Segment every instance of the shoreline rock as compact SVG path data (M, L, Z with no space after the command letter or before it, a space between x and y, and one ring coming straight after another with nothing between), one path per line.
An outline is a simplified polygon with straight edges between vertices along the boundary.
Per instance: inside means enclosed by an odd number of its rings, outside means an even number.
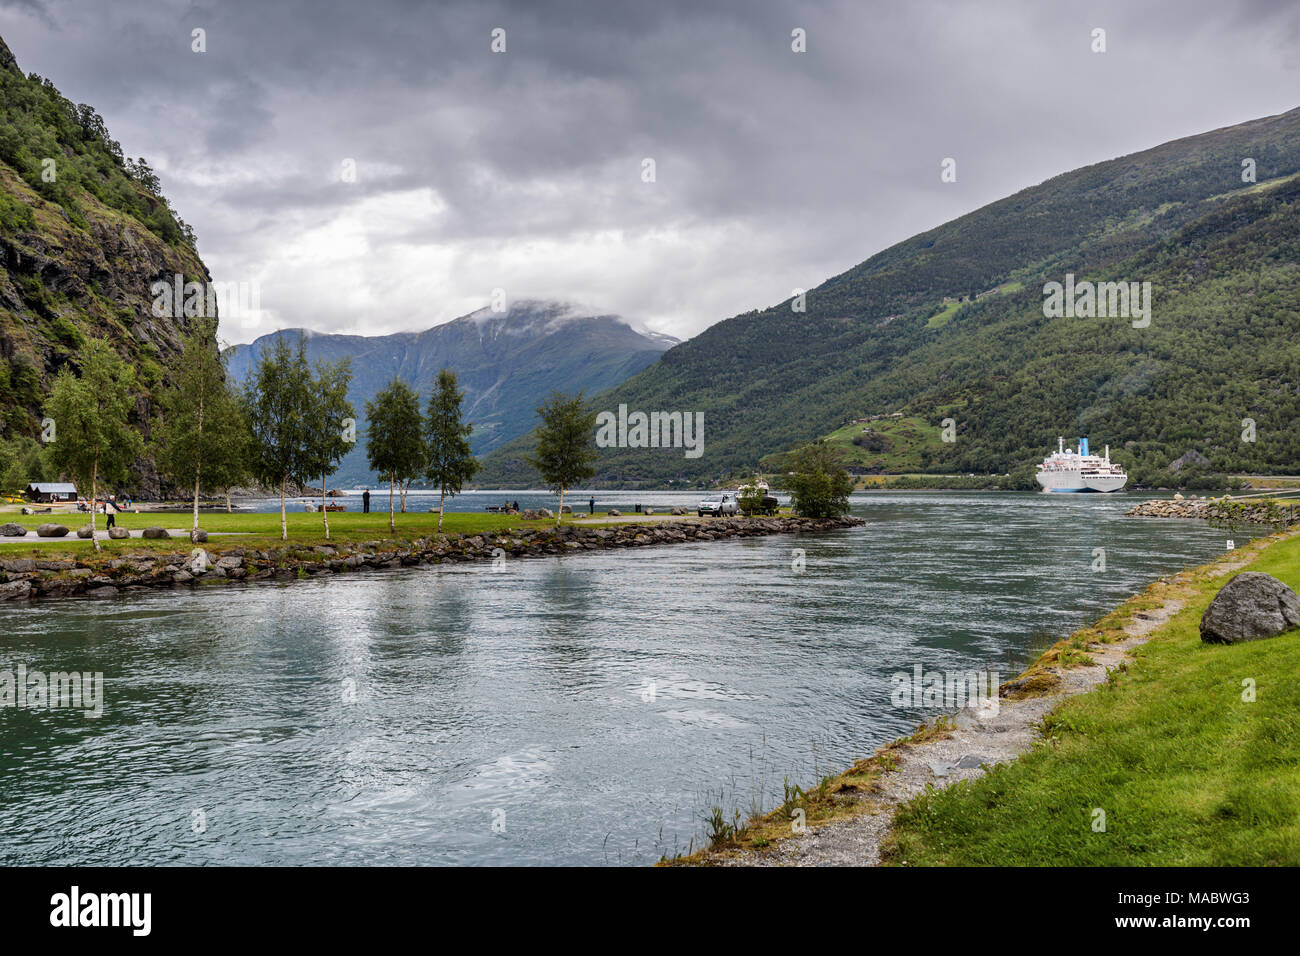
M188 549L182 552L115 552L80 559L0 559L0 601L88 595L108 596L110 587L122 592L236 581L281 580L332 575L341 572L451 563L490 562L502 552L511 558L543 557L587 550L602 550L785 534L820 533L862 526L866 521L852 517L821 519L784 517L776 518L687 519L675 522L586 527L573 525L535 529L509 528L471 535L438 534L413 540L379 540L350 544L286 544L268 549L241 548L202 551L202 560Z
M1178 496L1173 499L1154 499L1137 504L1127 512L1125 516L1167 518L1188 518L1236 523L1252 523L1270 525L1288 525L1300 520L1300 503L1289 502L1285 504L1272 500L1262 503L1250 503L1233 500L1229 495L1222 498L1182 498Z
M1268 574L1248 571L1236 576L1220 589L1202 615L1199 627L1202 642L1212 644L1233 644L1275 637L1300 626L1300 599L1289 586Z

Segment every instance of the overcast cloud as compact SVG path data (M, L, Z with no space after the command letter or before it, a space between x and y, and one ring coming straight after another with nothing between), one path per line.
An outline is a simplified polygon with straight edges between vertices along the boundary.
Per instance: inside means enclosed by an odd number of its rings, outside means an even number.
M575 301L684 338L721 319L783 300L797 287L811 287L900 240L1065 170L1300 105L1300 4L1224 0L1092 3L1018 2L651 2L231 0L204 4L163 0L0 0L0 30L24 70L49 76L68 98L95 106L128 156L145 156L158 171L167 196L198 234L200 252L216 280L261 282L263 312L254 322L223 321L221 335L230 343L289 326L368 334L427 328L485 305L496 287L510 297ZM944 157L957 159L957 183L939 181ZM1106 29L1107 53L1090 51L1095 27ZM807 53L790 50L794 28L806 30ZM490 51L493 29L505 29L506 53ZM195 28L206 30L206 53L190 51ZM656 182L642 182L642 161L655 159ZM356 161L356 182L342 181L348 159Z

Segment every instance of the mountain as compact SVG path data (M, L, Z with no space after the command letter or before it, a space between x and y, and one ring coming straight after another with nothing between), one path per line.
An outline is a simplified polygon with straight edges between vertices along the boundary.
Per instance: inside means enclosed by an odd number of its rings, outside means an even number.
M209 272L197 254L193 233L170 207L146 161L126 158L93 108L68 102L49 80L23 74L6 44L0 38L0 425L5 443L39 436L43 401L59 369L67 363L76 368L79 345L88 337L104 338L138 370L142 384L134 423L147 434L151 389L163 380L165 361L178 351L182 335L195 331L209 333L215 350L215 322L201 318L161 318L153 315L153 282L180 274L188 281L209 282ZM150 462L141 460L135 469L145 488L157 488Z
M1106 444L1137 476L1160 481L1171 461L1194 449L1219 470L1294 471L1300 458L1300 259L1295 202L1300 168L1300 109L1183 139L1066 173L891 247L807 293L805 313L792 310L792 300L723 321L666 352L656 364L595 400L599 409L699 412L705 417L704 454L692 460L679 450L611 449L601 455L599 480L622 483L708 480L753 469L760 458L825 435L858 418L899 413L938 431L952 417L956 441L915 448L927 471L1000 473L1025 468L1055 446L1057 436L1090 435L1094 448ZM1146 328L1121 319L1046 317L1043 286L1071 275L1083 281L1150 282L1155 310ZM517 441L488 456L484 481L530 481Z
M462 407L467 421L473 423L472 448L479 456L527 433L536 425L536 405L553 390L603 392L650 365L678 340L634 327L616 315L592 315L562 303L520 300L499 314L486 308L425 331L377 336L321 334L299 329L283 330L228 349L230 375L237 381L245 381L265 347L279 337L303 342L309 361L351 359L354 377L349 397L358 411L359 431L364 432L364 404L397 375L426 397L439 370L446 366L456 373L465 396ZM365 461L364 435L334 478L340 485L373 480Z

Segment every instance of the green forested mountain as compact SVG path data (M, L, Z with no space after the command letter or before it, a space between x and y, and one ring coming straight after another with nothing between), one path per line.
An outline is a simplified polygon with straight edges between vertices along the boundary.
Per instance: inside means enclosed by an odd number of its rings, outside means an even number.
M90 336L104 339L136 368L141 386L135 424L147 430L151 392L162 380L165 361L179 349L183 334L206 329L216 349L214 319L154 316L152 283L178 275L203 283L210 277L195 249L193 234L162 197L157 179L143 159L127 159L91 106L71 104L46 78L24 76L7 46L0 39L0 443L0 453L12 453L15 443L30 445L39 431L44 400L58 370L66 364L78 365L81 344ZM135 471L147 486L154 481L150 464L142 460Z
M595 400L599 408L699 411L705 416L705 453L689 460L679 450L611 449L602 455L600 478L606 481L702 480L751 469L762 457L833 431L847 420L900 411L940 429L943 418L955 419L957 441L923 449L928 471L999 472L1021 470L1055 446L1057 436L1089 435L1095 449L1107 443L1139 480L1160 481L1168 464L1191 449L1207 457L1213 469L1284 472L1300 470L1300 246L1295 203L1300 173L1300 109L1185 139L1067 173L896 245L807 293L806 314L793 311L789 302L726 320L671 350L649 369ZM1080 281L1151 282L1154 315L1145 329L1118 318L1044 318L1043 285L1071 273ZM482 481L530 481L523 439L489 456ZM1255 421L1255 442L1241 440L1246 418ZM1257 182L1242 181L1245 159L1253 160Z

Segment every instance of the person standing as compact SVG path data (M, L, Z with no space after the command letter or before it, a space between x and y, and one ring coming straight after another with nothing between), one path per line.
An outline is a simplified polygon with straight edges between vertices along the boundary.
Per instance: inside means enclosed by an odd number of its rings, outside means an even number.
M370 497L371 497L369 488L366 488L363 493L362 499L363 503L363 513L368 514L370 510Z
M594 516L594 496L589 499L589 514Z

